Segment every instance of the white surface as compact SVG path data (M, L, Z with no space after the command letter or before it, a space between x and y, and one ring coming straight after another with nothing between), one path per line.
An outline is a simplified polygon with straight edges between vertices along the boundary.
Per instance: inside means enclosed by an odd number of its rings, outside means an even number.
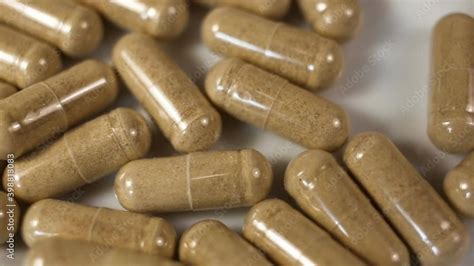
M463 12L474 15L474 0L361 0L364 13L364 22L360 34L345 46L346 64L345 73L337 84L321 94L344 107L350 115L352 126L352 134L372 130L380 131L389 136L409 159L438 190L446 172L457 164L463 156L444 155L430 143L426 133L427 93L428 92L430 40L431 31L437 20L450 12ZM283 191L282 177L287 163L304 149L284 139L240 122L224 114L224 126L222 138L212 149L237 149L251 147L260 151L271 160L275 175L274 188L271 195L285 199L289 198ZM206 70L220 59L213 54L200 42L199 33L201 21L208 10L192 5L190 26L181 38L173 42L165 44L171 55L196 83L202 86ZM196 221L206 218L218 218L234 230L240 231L246 209L226 210L162 215L170 220L177 228L180 233ZM79 192L65 197L69 199L78 198L78 202L97 206L122 209L114 195L113 188L114 176L110 176L94 184L83 188ZM111 47L124 32L107 23L106 40L95 56L110 63ZM166 156L174 153L171 147L156 130L153 156ZM3 247L0 253L0 265L21 265L21 259L25 254L26 249L18 238L15 261L6 261ZM130 94L124 88L118 105L139 107ZM285 20L291 24L304 25L298 10L293 6L292 12ZM468 256L462 265L474 265L474 249L472 244ZM464 220L470 230L471 239L474 239L474 220Z

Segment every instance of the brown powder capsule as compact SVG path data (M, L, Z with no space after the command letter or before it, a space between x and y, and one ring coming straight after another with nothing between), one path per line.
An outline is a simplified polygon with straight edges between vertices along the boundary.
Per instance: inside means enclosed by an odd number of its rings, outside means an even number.
M341 49L337 43L332 40L326 39L315 34L282 23L278 23L238 9L224 7L213 10L206 18L202 26L202 39L212 50L230 57L238 57L274 73L282 76L299 85L314 90L331 85L340 75L343 64L343 58Z
M11 197L9 197L7 193L0 191L0 246L4 243L14 243L13 239L20 225L20 209L16 201Z
M461 213L469 217L474 218L474 152L471 152L462 162L453 169L449 171L444 181L444 191L448 198L451 204Z
M0 1L0 22L7 24L20 30L26 32L59 48L67 55L73 57L83 57L93 52L99 45L103 36L103 26L100 17L93 11L80 5L72 0L10 0L6 1Z
M416 170L390 140L382 134L374 132L358 134L348 144L344 153L344 160L351 171L382 211L401 236L413 250L423 265L452 265L461 258L468 249L469 237L464 226L454 213L430 185Z
M303 153L291 161L286 170L285 177L285 189L295 200L305 213L318 224L344 244L372 265L410 265L410 258L408 250L384 219L372 205L369 200L336 161L330 153L320 150L311 150Z
M54 48L47 44L36 40L28 36L4 26L0 25L0 78L13 84L20 88L24 88L49 77L55 74L61 70L62 66L60 55Z
M277 76L237 59L226 59L214 66L206 76L206 91L212 102L232 115L241 120L261 128L270 130L306 147L314 149L335 150L343 144L349 135L349 123L345 112L337 105L300 88Z
M101 62L93 60L87 60L42 82L37 83L11 96L0 101L0 158L6 158L7 154L12 153L18 157L51 139L84 120L96 114L105 108L116 99L118 92L117 81L113 69Z
M433 31L431 75L431 93L428 128L428 134L432 142L441 150L452 153L465 153L474 149L474 127L472 122L474 118L474 29L474 18L466 14L450 14L440 20Z
M0 81L0 99L6 98L11 95L17 92L16 88L9 84L4 82Z
M343 42L352 38L357 32L360 26L362 17L360 7L358 0L298 0L299 7L304 17L311 25L317 33L325 37L337 40L339 42Z
M179 36L187 26L189 18L189 12L186 0L143 0L125 1L103 0L99 1L95 0L78 0L81 2L97 10L109 20L120 27L131 30L146 33L158 38L168 40Z
M144 119L136 112L130 109L119 108L107 114L99 117L68 132L60 139L41 151L22 157L15 162L15 171L13 183L16 197L21 200L30 203L43 199L56 197L87 184L93 183L102 177L115 171L128 162L143 157L149 149L151 140L151 134ZM4 187L7 187L8 179L6 173L3 178Z
M271 165L263 155L254 150L241 150L239 151L221 151L197 152L175 157L137 160L127 164L118 172L115 184L115 193L122 206L126 209L137 212L169 212L195 210L227 208L250 206L266 197L270 189L272 181L272 172Z
M234 0L193 0L194 2L210 7L226 6L230 6L243 9L250 12L266 17L270 18L277 19L281 18L287 14L290 8L291 0Z
M180 260L189 265L198 265L219 266L223 265L230 266L234 265L237 266L243 265L252 266L268 266L273 264L269 262L261 252L250 244L239 235L228 228L222 223L216 220L205 220L195 224L184 233L180 241L180 246L179 250L180 256Z
M45 266L58 266L62 265L66 266L128 266L132 265L141 266L182 266L181 263L162 257L124 249L116 248L112 248L108 246L84 241L70 240L55 238L43 239L37 243L28 251L24 266L38 266L38 262Z
M118 248L124 248L167 257L172 257L174 252L176 241L176 232L172 225L162 218L155 217L124 211L114 210L106 208L98 208L69 202L50 199L46 199L34 203L27 211L24 218L22 230L22 235L26 244L31 247L41 240L49 238L57 238L88 241L95 243Z
M281 200L277 199L269 199L256 204L248 213L244 222L243 233L247 239L261 249L275 262L280 265L365 265L362 261L338 243L327 233L300 213Z
M113 50L113 61L118 71L132 93L151 115L162 131L164 135L168 138L175 149L182 152L189 152L206 149L216 142L221 133L221 119L219 114L208 102L197 87L175 63L162 51L157 42L150 37L135 33L123 37L115 46Z

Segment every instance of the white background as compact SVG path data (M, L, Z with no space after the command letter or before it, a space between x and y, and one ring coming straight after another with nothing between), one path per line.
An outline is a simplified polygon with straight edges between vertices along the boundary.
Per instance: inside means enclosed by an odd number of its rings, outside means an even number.
M447 155L437 150L430 142L426 134L428 79L429 81L430 45L431 30L439 18L451 12L463 12L474 16L474 0L361 0L364 20L360 34L344 47L346 63L344 74L336 85L320 94L339 104L349 113L352 126L352 134L372 130L380 131L390 137L408 158L441 193L440 186L446 173L460 161L463 156ZM287 163L305 149L284 139L233 119L227 115L223 115L224 125L222 138L212 149L230 149L255 148L267 156L273 165L274 173L274 187L271 195L285 199L289 198L283 191L282 178ZM200 25L208 10L192 5L190 25L181 38L169 43L164 44L165 48L177 62L201 88L206 70L220 59L213 54L201 43L199 35ZM207 218L219 219L236 231L240 230L247 208L231 210L181 213L162 215L167 218L176 226L179 233L197 221ZM78 202L103 207L122 209L115 197L113 190L113 175L80 190ZM94 56L110 63L111 47L125 32L106 22L105 41ZM171 147L156 129L152 156L168 156L174 154ZM27 249L18 238L14 261L6 260L4 247L0 252L0 265L20 265ZM284 19L288 23L308 28L303 21L297 8L293 6L290 15ZM141 109L123 86L122 94L117 106L128 106ZM462 265L474 265L474 249L472 244L469 253ZM470 229L471 239L474 239L474 220L463 219ZM70 199L72 195L64 197Z

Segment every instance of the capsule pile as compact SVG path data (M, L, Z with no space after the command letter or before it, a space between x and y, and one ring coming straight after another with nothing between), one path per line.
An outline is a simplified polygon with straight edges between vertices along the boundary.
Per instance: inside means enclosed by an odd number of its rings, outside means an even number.
M389 138L377 132L366 132L350 137L350 121L343 107L315 93L331 86L342 75L345 61L341 44L355 37L362 23L362 9L358 0L295 0L311 31L279 21L289 12L292 0L193 0L191 4L184 0L97 1L93 0L9 0L0 2L0 167L4 192L0 190L0 242L10 247L20 236L30 249L24 260L25 266L72 265L108 266L113 265L374 265L452 265L463 259L469 247L469 233L455 212L474 219L474 152L448 173L444 183L447 203L423 177ZM471 152L474 147L473 107L474 53L474 17L457 13L444 16L433 29L430 106L427 135L440 150L452 153ZM276 134L308 149L289 162L283 178L275 176L269 158L251 147L237 147L233 150L219 150L216 146L230 117ZM209 69L201 90L167 51L164 42L179 43L194 8L210 9L201 24L200 40L217 56L226 57ZM217 210L223 213L238 207L250 207L243 222L242 235L215 219L202 220L189 227L179 239L173 224L158 216L165 213ZM126 211L70 202L85 187L114 172L116 200ZM110 52L112 65L90 58L103 41L105 20L129 32L119 39ZM137 111L118 105L110 109L119 97L119 87L125 87L143 108ZM153 157L157 128L177 154ZM275 198L270 192L281 182L291 201ZM344 167L331 152L342 150ZM80 60L64 70L62 63Z

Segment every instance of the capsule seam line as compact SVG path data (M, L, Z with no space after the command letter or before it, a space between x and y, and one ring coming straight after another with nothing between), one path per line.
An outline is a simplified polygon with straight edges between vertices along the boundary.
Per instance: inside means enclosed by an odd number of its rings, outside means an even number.
M92 222L91 220L91 225L89 229L88 236L87 240L90 241L91 241L92 237L92 234L94 227L96 223L97 218L99 214L102 209L103 208L98 208L93 217Z
M270 44L272 43L274 36L279 28L284 24L281 23L277 23L269 36L269 37L266 44L264 48L264 59L268 58L267 54L268 54Z
M120 147L120 151L122 152L124 157L129 161L133 160L132 159L128 157L127 152L126 154L125 150L121 144L121 143L116 133L116 131L110 119L110 115L111 114L107 115L107 121L112 132L114 143L115 141L116 145ZM120 122L120 126L122 129L124 128L121 121Z
M190 167L190 158L191 154L188 154L186 157L186 175L187 189L187 193L189 205L191 210L193 210L193 205L191 189L191 184Z
M271 113L273 109L273 107L275 103L279 97L284 86L285 84L286 86L286 81L283 81L277 93L274 98L274 99L271 103L270 107L265 118L263 126L263 129L266 129L267 127L268 121Z
M41 82L42 86L43 85L51 92L59 106L61 107L61 110L65 118L66 126L65 124L65 129L66 131L69 127L69 122L66 113L64 109L64 107L61 102L59 98L56 94L46 82Z
M72 151L68 142L68 137L67 139L68 134L66 133L63 138L65 143L66 149L71 158L75 168L80 177L86 184L90 184L91 182L85 178L85 177L82 172L78 165L77 161Z
M228 86L229 89L226 92L226 96L224 99L224 101L223 106L227 108L228 107L227 104L230 93L231 94L234 84L236 83L240 76L240 74L243 70L245 66L244 64L239 63L238 65L234 66L231 67L223 76L228 78L231 72L236 70L234 69L238 69L236 71L235 78L231 80L229 85Z

